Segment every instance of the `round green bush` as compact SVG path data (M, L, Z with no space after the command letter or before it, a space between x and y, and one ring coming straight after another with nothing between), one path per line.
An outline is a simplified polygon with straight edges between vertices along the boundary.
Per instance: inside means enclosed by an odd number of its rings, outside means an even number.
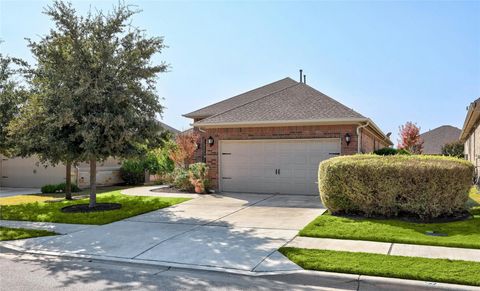
M142 161L135 159L131 159L127 160L124 160L120 169L120 175L122 179L125 183L127 185L137 185L141 184L145 182L145 171L144 164Z
M456 158L437 156L407 155L392 155L386 156L370 155L339 156L322 162L319 168L319 190L322 202L333 214L351 214L369 216L414 216L424 220L447 216L466 211L466 203L468 199L468 193L473 181L474 167L470 162Z
M374 154L379 155L384 155L382 156L391 155L411 155L411 154L408 150L404 149L397 149L388 147L384 147L386 148L379 149L375 151L374 150Z

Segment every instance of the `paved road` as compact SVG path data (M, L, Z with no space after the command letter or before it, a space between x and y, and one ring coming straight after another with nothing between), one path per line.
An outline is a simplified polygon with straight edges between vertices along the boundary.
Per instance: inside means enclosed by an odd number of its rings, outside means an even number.
M329 281L320 282L314 279L307 279L288 275L264 277L254 277L214 272L135 265L89 261L76 259L70 259L41 255L20 254L4 249L0 249L0 290L16 291L21 290L122 290L254 290L356 290L358 282L334 283L337 288L327 287L318 287L319 282L329 287Z

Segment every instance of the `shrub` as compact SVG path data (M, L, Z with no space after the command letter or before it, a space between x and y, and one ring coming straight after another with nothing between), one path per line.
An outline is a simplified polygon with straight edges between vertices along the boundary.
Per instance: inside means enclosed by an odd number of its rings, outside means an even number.
M173 175L174 176L173 180L173 184L177 189L185 191L192 192L194 189L194 187L190 181L189 171L183 168L175 168Z
M390 155L411 155L411 154L408 150L404 149L398 149L386 147L375 151L374 150L374 154L379 155L385 156Z
M145 170L147 170L151 174L164 175L164 174L173 172L174 168L174 162L170 159L169 154L169 147L164 147L162 148L154 149L149 151L145 156L143 160L143 165Z
M463 143L459 141L455 141L455 142L445 144L444 146L443 144L441 151L442 151L442 155L455 157L462 158L464 157L464 145Z
M207 177L208 175L208 166L204 163L194 163L189 166L189 179L191 183L194 187L196 193L206 193L206 191L209 185L209 181Z
M359 214L367 216L385 216L389 217L401 215L414 216L424 220L427 220L442 216L447 216L466 211L466 205L474 171L473 165L466 161L455 158L438 156L398 155L392 156L357 155L351 156L336 157L322 162L319 169L319 189L323 204L334 214Z
M122 162L122 165L120 169L120 175L125 184L130 185L137 185L141 184L145 182L145 176L144 163L141 161L137 159L127 159Z
M41 192L44 193L65 193L66 189L66 183L62 183L58 184L48 184L41 187ZM81 190L80 189L77 185L72 183L71 186L71 192L78 192Z

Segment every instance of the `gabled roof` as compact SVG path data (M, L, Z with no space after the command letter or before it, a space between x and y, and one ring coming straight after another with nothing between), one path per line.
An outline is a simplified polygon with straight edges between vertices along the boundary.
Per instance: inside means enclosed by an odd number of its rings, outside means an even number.
M294 82L296 83L293 85L238 106L196 122L195 126L219 124L236 124L258 122L309 121L329 120L333 121L338 120L367 120L364 116L351 109L322 93L303 83Z
M159 125L165 130L170 132L171 133L175 135L179 133L180 133L180 131L160 121L158 121Z
M460 137L460 141L465 142L478 125L478 123L480 119L480 98L478 98L478 99L474 101L469 105L467 114L464 123L462 131Z
M190 118L203 118L211 116L231 109L247 103L267 95L286 88L297 84L299 83L288 77L283 79L249 91L219 102L200 109L189 113L182 116Z
M444 125L439 127L421 134L420 136L424 142L423 153L426 154L441 154L441 149L444 144L460 140L459 139L461 131L459 128L452 126L448 125Z

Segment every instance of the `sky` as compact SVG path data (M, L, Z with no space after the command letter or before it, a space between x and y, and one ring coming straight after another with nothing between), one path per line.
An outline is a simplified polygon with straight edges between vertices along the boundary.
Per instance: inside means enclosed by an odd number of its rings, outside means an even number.
M133 25L140 27L150 36L163 36L168 47L159 55L155 57L154 62L164 61L170 65L169 71L158 76L158 93L164 106L163 121L180 130L189 128L192 121L181 115L213 103L286 77L298 79L298 70L303 69L309 85L373 120L385 133L393 131L392 140L396 143L399 126L408 121L416 122L423 132L445 124L462 128L467 106L480 96L480 1L249 1L151 1L125 1L143 11L133 17ZM0 39L4 41L0 46L1 53L34 62L25 38L37 39L48 32L52 25L50 19L41 12L50 1L12 1L0 0ZM118 1L71 1L78 12L84 14L89 9L110 10Z

